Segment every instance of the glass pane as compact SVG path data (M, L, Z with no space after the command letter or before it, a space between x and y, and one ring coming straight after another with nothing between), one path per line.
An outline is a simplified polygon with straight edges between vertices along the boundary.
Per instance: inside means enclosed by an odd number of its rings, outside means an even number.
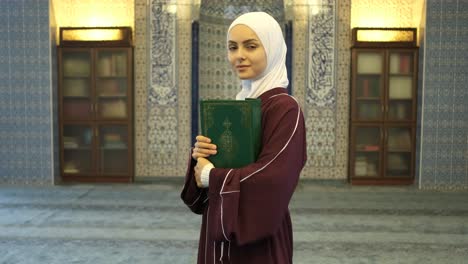
M412 74L413 72L413 53L405 52L401 52L397 53L391 53L390 56L390 74Z
M127 118L127 79L115 79L102 79L98 80L97 85L99 117L102 118Z
M102 173L115 174L128 174L128 139L127 126L119 125L113 126L104 126L100 127L99 137L100 143L100 159L101 163L100 165Z
M90 126L80 125L64 125L63 130L63 144L64 152L63 156L64 160L63 169L64 173L86 173L91 171L92 165L92 130Z
M77 119L90 119L92 114L91 107L91 101L89 98L83 97L85 98L65 97L63 99L63 115L64 119L70 119L68 120Z
M379 145L380 147L381 132L380 127L359 127L357 128L356 129L356 150L359 151L379 151L380 149Z
M369 153L358 153L355 158L354 171L354 175L357 177L377 177L379 174L380 167L379 160L379 153L377 152L373 153L371 152Z
M373 98L380 97L381 95L380 76L364 75L358 75L357 78L357 92L356 96L359 98Z
M122 99L110 97L100 97L99 100L99 116L102 118L126 118L127 116L127 110L126 99Z
M392 76L389 80L389 99L411 99L412 97L412 77L410 76Z
M70 52L64 52L62 57L63 77L89 77L91 72L90 68L90 53L88 52L68 51Z
M411 141L411 132L412 132L411 128L399 127L391 127L393 128L388 128L388 141L387 143L388 147L388 151L411 151L412 142Z
M98 77L127 77L127 51L101 51L98 53L97 68L97 73Z
M381 131L380 127L358 127L355 131L355 144L356 154L354 162L354 175L357 177L376 177L379 175L380 165L380 149Z
M97 80L97 92L98 96L105 97L126 97L127 93L127 79L101 79Z
M78 51L64 51L62 54L62 68L63 72L62 81L62 99L63 115L64 119L74 120L75 119L90 119L92 114L91 109L91 101L90 97L91 93L90 77L91 67L90 60L91 62L91 56L89 52L85 51Z
M389 153L387 159L387 164L386 177L410 177L411 175L411 153L407 152L403 153Z
M382 108L380 102L380 100L371 101L367 100L357 100L356 104L357 108L357 119L362 120L374 120L381 119L382 113Z
M389 103L388 108L389 106L388 115L388 119L395 120L408 120L412 119L412 100L390 100Z
M381 53L367 52L361 52L357 54L357 73L360 74L381 74L382 72L382 65L383 57Z
M90 83L89 78L73 78L69 77L63 79L63 96L66 97L89 97L90 95Z

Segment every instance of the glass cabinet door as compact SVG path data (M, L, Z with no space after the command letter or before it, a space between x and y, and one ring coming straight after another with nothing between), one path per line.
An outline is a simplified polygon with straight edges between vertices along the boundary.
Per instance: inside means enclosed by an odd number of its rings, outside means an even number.
M103 125L99 127L99 149L100 171L104 174L111 174L116 175L120 174L124 175L129 173L129 167L130 161L128 160L129 154L129 139L128 126L124 125Z
M91 78L91 55L89 51L72 50L74 51L63 51L62 56L62 74L61 78L62 84L62 98L63 118L69 120L77 120L92 119Z
M407 121L413 119L412 112L413 114L413 99L414 89L413 79L414 69L413 64L414 58L414 53L406 51L393 51L389 53L389 63L388 104L388 119L394 121Z
M413 147L412 137L413 131L413 127L398 126L386 127L386 143L387 147L386 156L386 168L385 177L411 177L412 173L411 169L413 161L412 159L413 153L412 151Z
M380 52L364 51L356 52L357 62L356 67L355 92L354 94L356 107L353 115L355 120L364 121L378 120L382 119L382 96L384 76L383 78L384 53Z
M129 77L127 66L129 59L129 54L127 50L111 49L103 49L97 51L96 70L97 74L96 79L97 107L97 114L99 119L124 119L128 117L127 108Z
M92 154L93 136L92 127L88 125L63 125L63 133L62 137L63 149L63 173L70 174L84 174L92 172Z
M380 126L353 126L354 133L353 134L355 138L353 139L354 145L354 162L353 166L355 170L350 173L353 173L355 177L376 177L381 173L379 173L381 165L380 166L381 154L381 145L382 131Z

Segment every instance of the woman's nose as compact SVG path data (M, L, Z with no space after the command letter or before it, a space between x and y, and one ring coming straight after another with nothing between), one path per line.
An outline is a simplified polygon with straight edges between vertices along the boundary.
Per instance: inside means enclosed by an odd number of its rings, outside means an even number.
M241 61L245 60L245 56L244 52L240 49L239 48L236 54L236 59L240 61Z

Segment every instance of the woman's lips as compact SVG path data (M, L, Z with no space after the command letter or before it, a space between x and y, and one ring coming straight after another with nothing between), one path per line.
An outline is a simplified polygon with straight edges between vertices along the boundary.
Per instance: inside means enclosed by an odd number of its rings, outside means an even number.
M239 65L235 67L240 70L245 69L249 67L248 65Z

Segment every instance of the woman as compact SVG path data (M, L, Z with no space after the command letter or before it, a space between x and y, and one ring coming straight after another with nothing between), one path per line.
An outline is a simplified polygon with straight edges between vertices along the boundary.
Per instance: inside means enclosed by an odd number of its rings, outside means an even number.
M242 89L235 98L241 100L248 98L260 98L262 102L262 149L256 162L241 168L215 168L206 158L216 154L216 147L208 137L197 136L188 168L181 198L192 211L203 216L199 245L198 263L232 263L241 264L258 263L265 264L274 263L283 264L292 263L293 245L292 228L288 205L297 184L300 173L306 161L306 151L305 128L303 114L296 100L287 94L288 79L285 63L286 47L280 26L274 18L263 12L252 12L240 16L229 26L227 43L228 47L228 59L234 70L242 81Z

